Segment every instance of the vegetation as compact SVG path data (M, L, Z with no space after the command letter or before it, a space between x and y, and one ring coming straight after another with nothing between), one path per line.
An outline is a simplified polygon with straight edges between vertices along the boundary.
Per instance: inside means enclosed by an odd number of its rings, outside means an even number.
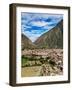
M56 65L55 61L51 60L49 60L49 64L52 66L55 66Z
M24 54L21 58L21 64L22 66L26 65L26 64L29 60L29 58L24 56Z
M55 61L52 61L54 60L50 58L52 57L48 57L44 58L41 56L36 56L38 55L34 56L36 55L28 56L24 56L23 54L22 59L22 67L29 66L33 66L45 64L50 64L51 66L55 66L56 65ZM38 59L38 57L39 57L39 58ZM38 62L40 63L37 63Z

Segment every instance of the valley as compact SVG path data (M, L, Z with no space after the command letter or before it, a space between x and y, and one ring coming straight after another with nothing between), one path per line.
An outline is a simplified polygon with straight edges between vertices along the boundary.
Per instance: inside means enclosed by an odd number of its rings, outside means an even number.
M50 76L63 75L63 20L62 20L58 23L57 23L55 27L54 27L50 30L44 33L33 42L25 35L23 34L21 34L21 76L24 77L40 76Z
M28 77L33 76L49 76L62 75L63 73L63 50L61 49L42 49L28 50L26 49L22 51L22 65L21 63L22 67L21 71L23 71L21 73L22 77L27 77L30 76Z

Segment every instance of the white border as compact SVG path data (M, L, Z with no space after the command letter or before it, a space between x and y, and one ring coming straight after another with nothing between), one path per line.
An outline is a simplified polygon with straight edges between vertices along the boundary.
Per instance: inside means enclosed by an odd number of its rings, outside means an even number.
M15 38L17 38L16 42L17 40L16 44L17 42L16 47L17 47L16 50L16 59L17 57L16 62L16 67L17 65L16 70L16 83L27 83L40 82L44 82L59 81L64 81L68 80L68 11L67 10L57 9L50 9L44 8L46 9L42 8L35 8L21 7L17 7L16 10L16 18L17 22L16 27L17 27L16 34L17 37ZM63 61L64 59L63 64L63 71L64 69L63 74L62 76L50 76L36 77L23 77L25 78L21 77L21 12L28 12L43 13L48 13L59 14L63 14L63 28L64 26L63 31Z

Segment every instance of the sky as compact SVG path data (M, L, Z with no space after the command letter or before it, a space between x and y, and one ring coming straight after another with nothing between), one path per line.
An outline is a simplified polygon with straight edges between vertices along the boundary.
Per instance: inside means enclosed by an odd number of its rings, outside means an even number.
M57 25L57 23L61 21L63 19L63 15L59 14L55 14L41 13L33 13L21 12L21 33L23 33L25 35L33 42L39 37L46 32L47 32Z

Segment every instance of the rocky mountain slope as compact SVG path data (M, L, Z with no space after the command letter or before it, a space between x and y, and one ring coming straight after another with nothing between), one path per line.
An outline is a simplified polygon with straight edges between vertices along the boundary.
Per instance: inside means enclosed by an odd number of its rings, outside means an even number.
M23 34L21 34L21 47L22 51L24 49L32 49L36 47L28 37L27 37Z
M63 20L61 20L56 26L49 31L40 36L34 43L38 48L63 48Z

